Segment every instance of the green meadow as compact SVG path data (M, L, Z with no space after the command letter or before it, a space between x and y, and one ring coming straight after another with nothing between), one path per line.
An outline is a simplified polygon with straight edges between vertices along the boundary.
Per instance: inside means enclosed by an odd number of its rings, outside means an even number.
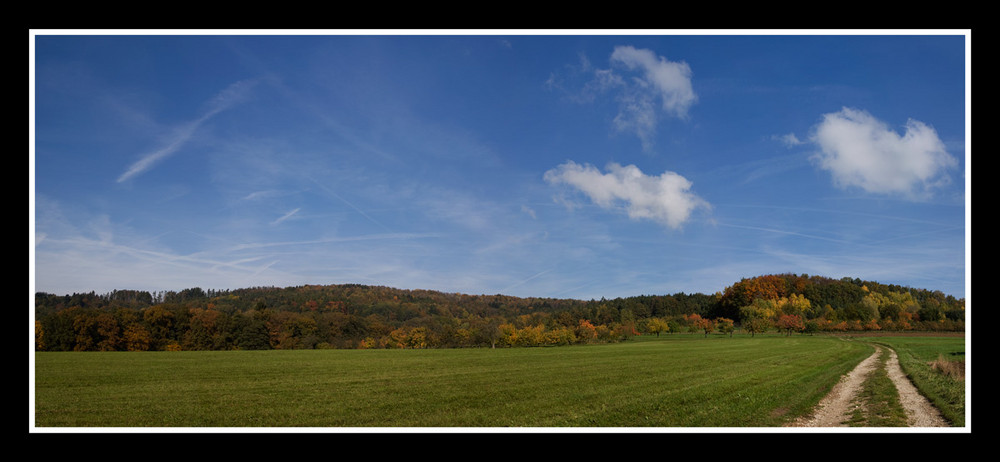
M809 411L840 377L873 352L872 347L860 341L823 336L743 336L676 334L638 337L618 344L492 349L197 351L161 352L35 352L35 427L760 427L776 427Z

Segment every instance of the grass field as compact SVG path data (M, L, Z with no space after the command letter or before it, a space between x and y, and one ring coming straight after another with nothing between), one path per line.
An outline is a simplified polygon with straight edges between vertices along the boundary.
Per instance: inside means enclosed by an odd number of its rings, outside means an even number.
M675 334L656 337L643 336L621 344L515 349L367 350L307 350L196 352L91 352L35 353L35 427L765 427L776 426L809 410L840 378L874 350L864 343L823 336L740 336Z

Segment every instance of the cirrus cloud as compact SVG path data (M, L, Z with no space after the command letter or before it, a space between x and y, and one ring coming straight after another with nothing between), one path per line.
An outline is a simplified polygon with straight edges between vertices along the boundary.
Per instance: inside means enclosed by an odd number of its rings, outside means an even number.
M816 126L811 139L820 148L820 152L813 156L819 167L830 172L835 183L841 187L858 187L867 192L883 194L896 194L911 198L927 197L933 189L951 182L946 170L956 167L958 161L945 150L945 146L933 128L922 122L911 119L906 122L904 135L900 135L866 111L844 107L841 111L824 115L822 121Z
M622 166L616 163L609 163L605 174L589 164L580 165L570 160L544 173L544 179L551 184L566 184L585 194L597 205L606 209L620 208L625 210L631 219L650 219L674 229L680 228L690 217L693 211L699 208L710 208L709 203L689 191L693 183L675 172L667 171L660 175L647 175L634 165Z

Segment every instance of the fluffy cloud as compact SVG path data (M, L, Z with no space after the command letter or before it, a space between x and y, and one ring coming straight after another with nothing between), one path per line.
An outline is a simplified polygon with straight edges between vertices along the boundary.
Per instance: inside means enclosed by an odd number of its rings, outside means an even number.
M841 111L824 115L822 120L816 127L811 139L821 150L813 158L819 166L831 173L836 184L842 187L858 187L870 193L897 194L912 198L926 196L932 189L948 183L950 178L945 171L957 165L957 160L949 154L933 128L919 121L907 120L904 135L899 135L884 123L865 111L843 107Z
M658 176L647 175L634 165L623 166L611 162L607 167L607 173L602 173L596 168L587 164L582 165L569 161L546 172L543 178L551 184L566 184L586 194L594 203L603 208L623 208L631 219L650 219L675 229L687 221L694 210L700 207L710 207L707 202L690 192L691 182L678 174L668 171Z

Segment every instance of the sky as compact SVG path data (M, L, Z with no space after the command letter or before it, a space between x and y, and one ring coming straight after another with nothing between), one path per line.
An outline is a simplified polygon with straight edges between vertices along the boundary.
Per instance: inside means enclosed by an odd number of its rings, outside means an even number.
M700 32L386 31L145 32L32 31L29 272L34 291L64 294L131 289L157 291L351 283L474 294L591 299L679 293L716 293L746 277L787 273L856 278L967 296L970 256L969 33L949 31L817 33Z

